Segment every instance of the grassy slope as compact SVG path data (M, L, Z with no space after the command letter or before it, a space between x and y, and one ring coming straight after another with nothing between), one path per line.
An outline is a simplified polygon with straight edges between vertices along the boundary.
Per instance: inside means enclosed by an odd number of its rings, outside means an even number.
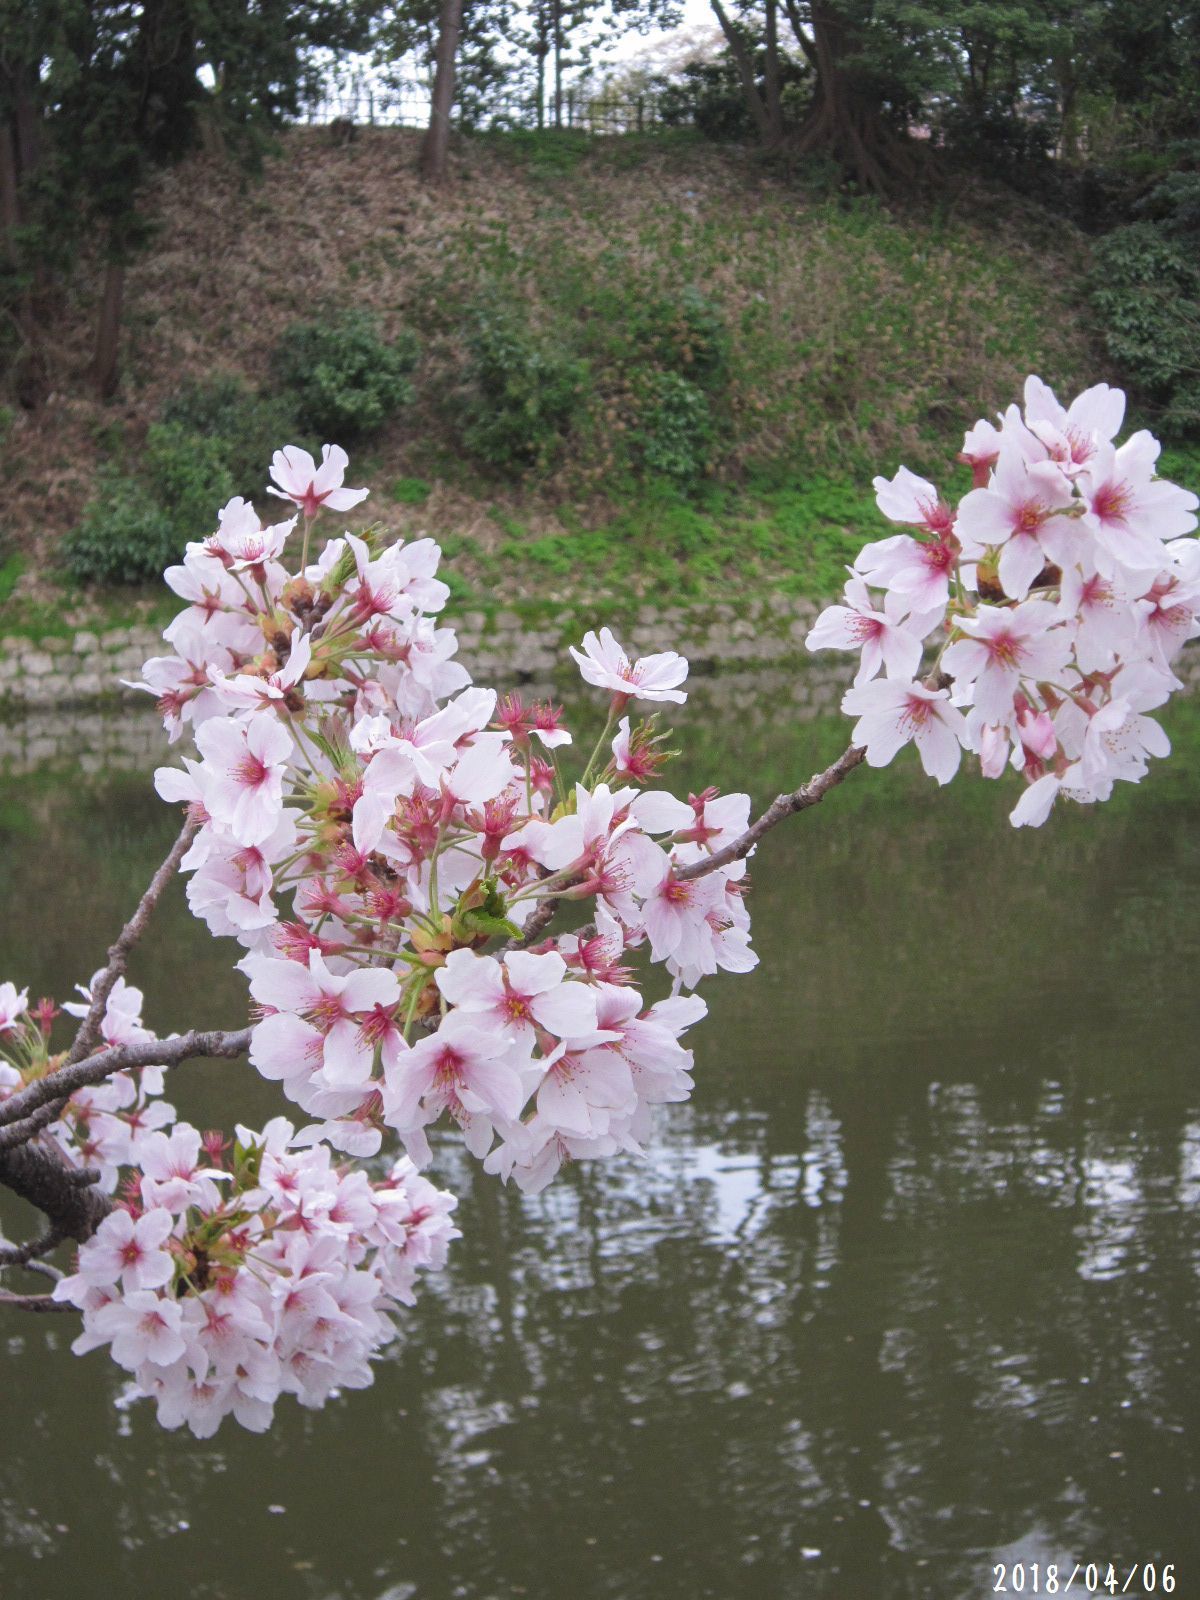
M901 214L811 191L764 170L749 154L667 138L578 142L567 137L482 139L460 149L448 188L431 194L414 179L412 137L379 129L337 148L322 131L294 130L255 184L209 158L162 176L150 201L159 226L154 248L129 273L125 383L119 401L105 408L77 397L94 290L85 275L56 342L60 396L36 419L18 418L6 447L14 473L2 532L27 554L12 606L50 598L45 575L104 458L136 454L141 436L180 379L226 369L263 383L273 342L288 323L332 302L370 306L390 328L413 327L423 344L418 403L356 460L353 478L376 487L370 509L397 529L434 532L446 542L464 599L708 591L746 581L826 594L865 534L882 530L868 490L871 472L944 464L969 420L1012 399L1029 369L1069 388L1096 367L1075 291L1081 246L1055 223L1006 199L961 196ZM622 481L611 446L623 423L620 387L600 391L568 459L537 483L490 480L466 462L458 440L465 313L487 295L518 303L532 324L604 368L632 305L690 283L721 302L732 336L731 381L721 420L721 468L696 494Z

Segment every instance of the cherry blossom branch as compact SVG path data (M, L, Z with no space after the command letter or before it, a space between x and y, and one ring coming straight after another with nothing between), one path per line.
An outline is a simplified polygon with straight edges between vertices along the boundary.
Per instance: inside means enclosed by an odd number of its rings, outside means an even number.
M50 1220L48 1233L24 1246L6 1247L0 1254L0 1266L27 1263L65 1239L88 1240L112 1208L112 1202L94 1187L95 1173L72 1168L56 1149L31 1142L39 1131L59 1116L70 1095L121 1070L152 1065L170 1066L194 1057L225 1058L240 1056L249 1048L251 1028L232 1031L193 1031L165 1040L152 1039L105 1049L80 1062L70 1063L32 1082L0 1107L0 1183L36 1207ZM2 1302L22 1309L49 1310L49 1305L25 1303L32 1297L4 1297Z
M60 1116L66 1104L65 1099L57 1098L43 1105L30 1115L0 1128L0 1151L25 1143Z
M42 1078L36 1079L0 1105L0 1129L10 1128L23 1120L33 1121L32 1114L52 1102L64 1100L80 1089L100 1082L118 1071L149 1066L172 1066L193 1058L234 1058L247 1052L253 1030L247 1027L236 1031L194 1031L164 1039L152 1039L124 1045L115 1045L91 1055L85 1060L66 1064Z
M40 1267L48 1271L37 1259L55 1249L62 1240L62 1235L53 1225L46 1233L21 1245L16 1245L0 1242L0 1268L18 1266L31 1270L35 1270Z
M791 793L779 795L759 818L737 840L697 862L679 869L674 875L678 881L687 881L697 879L746 856L765 834L786 818L820 803L828 792L840 784L865 759L866 749L850 745L837 760Z
M166 886L175 873L199 826L199 821L189 815L167 856L157 870L143 894L136 909L109 950L107 966L92 986L89 1010L78 1030L67 1056L67 1065L79 1062L93 1050L98 1038L108 999L118 979L124 975L129 954L140 938Z
M59 1301L46 1294L21 1295L0 1291L0 1308L14 1309L38 1313L77 1313L77 1307L65 1301Z
M112 1201L88 1183L80 1182L81 1172L70 1167L56 1148L25 1142L16 1148L0 1151L0 1183L42 1212L49 1219L50 1227L44 1238L56 1233L61 1240L74 1239L82 1242L89 1238L112 1208ZM33 1241L33 1247L41 1254L43 1239Z
M503 949L508 950L521 950L536 942L542 933L549 925L557 913L561 894L551 892L539 901L519 935L507 941Z
M737 840L699 861L679 869L674 875L676 881L688 881L702 877L749 854L764 835L787 817L819 804L830 790L838 786L865 758L865 748L849 746L836 761L791 793L778 796L761 816ZM534 944L556 915L559 901L577 880L573 880L541 899L519 935L506 943L504 950L524 949ZM590 927L576 932L583 936L596 930Z

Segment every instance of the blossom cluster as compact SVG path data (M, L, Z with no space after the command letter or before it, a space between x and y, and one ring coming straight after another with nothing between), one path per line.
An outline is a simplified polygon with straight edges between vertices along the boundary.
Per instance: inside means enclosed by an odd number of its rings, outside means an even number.
M203 1136L186 1122L142 1137L138 1176L123 1204L109 1214L79 1252L76 1273L57 1282L53 1295L82 1309L84 1329L72 1346L76 1354L107 1346L114 1361L131 1376L130 1394L154 1399L160 1424L208 1438L228 1413L252 1432L268 1428L279 1395L292 1393L302 1406L319 1407L337 1390L370 1385L370 1359L394 1332L389 1312L412 1302L417 1271L441 1268L456 1230L448 1219L457 1201L422 1178L405 1158L374 1183L360 1170L339 1170L326 1146L295 1148L291 1123L277 1117L259 1135L239 1126L228 1163L220 1135Z
M625 959L641 949L685 990L716 970L752 967L742 861L687 875L748 826L750 797L709 791L683 799L648 785L664 759L653 719L633 721L628 707L684 702L687 661L670 651L631 661L608 628L588 635L572 653L586 682L607 693L609 720L582 771L566 768L574 741L558 707L475 686L454 658L455 635L435 622L448 597L431 539L384 545L373 531L334 538L308 559L309 531L321 496L362 495L342 488L345 454L327 446L321 468L296 449L275 456L274 482L299 508L296 518L265 528L241 499L224 507L214 537L191 546L166 581L188 604L166 632L174 653L146 663L142 685L157 694L171 738L190 731L199 755L156 774L160 794L190 806L200 826L184 862L191 906L215 934L235 937L258 1016L250 1059L311 1120L302 1132L354 1157L372 1157L391 1133L421 1166L431 1160L427 1128L446 1119L489 1169L536 1191L568 1160L640 1149L652 1105L687 1097L691 1056L678 1040L706 1007L682 992L647 1007ZM585 904L592 918L583 933L526 939L531 921L560 900ZM281 560L301 516L305 526L298 570Z
M131 1377L126 1396L154 1399L160 1424L207 1438L228 1414L255 1432L268 1427L279 1394L293 1394L304 1406L321 1406L334 1391L371 1383L370 1360L393 1336L396 1307L414 1304L417 1272L441 1269L457 1231L449 1220L457 1200L422 1177L406 1157L375 1181L348 1163L336 1165L327 1146L302 1140L282 1117L259 1132L238 1126L234 1143L176 1120L175 1108L162 1099L164 1068L151 1064L78 1089L39 1136L73 1170L90 1172L99 1190L120 1200L79 1252L76 1274L56 1282L53 1296L82 1310L84 1330L72 1347L78 1354L103 1346ZM0 983L0 1104L62 1063L48 1048L54 1019L62 1012L82 1018L90 1009L91 989L81 988L82 1002L28 1004L27 992ZM145 1043L155 1037L141 1019L142 992L116 978L100 1023L100 1048Z
M161 1098L164 1088L163 1067L153 1065L115 1072L102 1082L76 1090L42 1135L71 1169L93 1172L96 1186L106 1195L116 1192L123 1170L138 1165L145 1136L170 1126L176 1120L174 1107ZM0 984L0 1104L61 1064L61 1057L50 1052L50 1038L55 1018L64 1013L82 1019L91 1007L91 988L79 986L81 1000L65 1002L61 1007L47 998L30 1007L27 992L7 982ZM142 1020L143 993L118 976L107 997L99 1028L99 1048L141 1043L154 1037Z
M492 1174L537 1193L569 1162L641 1152L655 1107L689 1097L694 1057L682 1039L707 1009L696 987L714 972L752 969L745 862L758 835L747 794L673 793L657 781L668 757L663 709L686 701L687 660L670 650L634 659L605 627L569 651L585 683L605 696L606 723L586 753L555 703L473 685L440 618L449 597L433 539L390 542L376 526L316 541L317 519L361 504L367 491L345 486L346 453L327 444L320 462L293 446L274 455L270 492L293 509L271 525L238 497L165 578L183 605L137 686L155 695L180 761L155 774L160 796L187 809L187 900L214 935L237 941L254 1017L249 1060L299 1112L227 1141L177 1122L157 1066L125 1070L72 1094L32 1136L118 1200L55 1293L84 1312L78 1350L105 1347L166 1424L209 1434L227 1414L249 1428L266 1427L279 1394L316 1406L337 1389L363 1384L419 1269L443 1265L454 1201L423 1178L440 1125ZM1193 495L1154 475L1159 446L1144 432L1117 446L1125 398L1100 384L1065 408L1033 377L1021 408L972 428L963 445L975 484L952 509L932 484L906 470L874 481L881 512L906 530L863 547L839 603L813 626L809 647L860 651L859 673L842 706L856 720L851 743L878 767L912 741L927 772L945 784L970 752L990 779L1012 766L1026 784L1013 823L1042 823L1058 795L1099 801L1169 747L1151 712L1180 686L1172 663L1200 627L1200 557ZM50 1047L57 1006L0 984L0 1103L63 1062ZM102 1045L145 1045L139 990L106 988ZM669 993L650 1004L640 974L657 963ZM62 1009L85 1016L93 989Z
M1172 666L1186 642L1200 633L1200 543L1195 538L1197 496L1156 475L1160 444L1144 430L1116 445L1126 406L1122 392L1100 383L1063 408L1045 382L1027 379L1023 409L1013 404L993 423L981 420L966 434L960 459L972 467L974 485L952 509L933 484L902 467L893 479L875 478L877 502L884 516L910 530L866 545L853 564L842 603L825 609L807 639L809 647L860 651L860 667L842 709L857 719L852 736L870 765L883 766L912 741L926 772L943 784L956 775L964 751L977 757L983 776L996 779L1011 765L1027 785L1010 816L1014 826L1042 824L1060 794L1083 804L1106 800L1118 781L1139 782L1151 757L1169 754L1168 736L1147 713L1161 707L1181 685ZM931 634L939 644L931 670L922 676L921 663Z

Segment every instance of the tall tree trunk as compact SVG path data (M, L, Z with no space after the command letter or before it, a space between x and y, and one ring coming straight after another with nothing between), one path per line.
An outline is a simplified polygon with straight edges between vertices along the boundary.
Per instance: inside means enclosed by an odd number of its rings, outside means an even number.
M777 0L765 0L765 39L764 94L770 140L773 145L782 141L783 133L780 68L778 42L778 21Z
M115 393L119 374L119 351L126 264L120 259L110 259L105 270L97 328L95 350L91 374L93 385L100 399L108 399Z
M1059 87L1060 105L1060 123L1059 150L1062 158L1072 164L1079 160L1079 132L1077 111L1078 95L1078 80L1072 55L1065 51L1056 59L1055 64Z
M11 236L19 226L20 212L18 197L18 171L15 140L12 125L7 121L0 121L0 233L4 236L0 246L7 252Z
M854 26L829 0L810 0L812 34L810 55L815 59L817 82L811 110L797 137L797 154L829 154L861 187L885 196L897 183L916 176L916 160L906 141L886 126L876 97L846 63L855 53Z
M456 58L462 23L463 0L442 0L433 91L429 125L421 147L419 169L423 178L434 183L441 182L445 174L450 128L450 115L454 101Z
M16 68L7 74L6 90L13 107L10 117L0 124L0 258L7 256L14 270L21 271L20 249L15 242L18 230L27 219L22 202L22 188L39 164L42 146L41 116L36 88L37 68ZM44 400L49 387L44 330L49 321L47 272L43 263L35 257L30 270L31 284L18 294L14 317L21 344L14 362L15 390L21 406L35 410Z
M557 130L562 127L562 47L563 43L561 9L562 0L553 0L553 43L554 65L554 125Z
M762 143L768 146L771 142L772 130L765 100L759 89L752 55L741 32L733 23L720 0L709 0L723 32L737 71L747 109Z

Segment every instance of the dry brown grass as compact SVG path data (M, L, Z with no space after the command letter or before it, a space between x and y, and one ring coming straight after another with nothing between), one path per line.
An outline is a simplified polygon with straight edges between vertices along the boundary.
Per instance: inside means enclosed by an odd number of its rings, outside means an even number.
M560 509L595 517L607 461L602 440L547 484L507 490L455 465L452 392L461 355L462 307L496 276L549 328L588 318L587 284L616 297L693 280L722 302L734 334L727 465L735 473L778 459L834 464L873 449L887 457L920 452L924 424L940 421L953 434L966 412L1003 401L1031 365L1070 378L1086 366L1090 345L1070 288L1079 249L1075 240L1049 237L1037 212L1008 209L1001 228L993 197L960 199L956 215L893 217L808 196L743 153L696 145L610 143L556 164L520 148L480 140L459 148L446 188L432 192L415 177L416 135L365 129L352 144L334 145L324 130L289 131L257 181L208 156L159 176L145 202L158 227L153 246L128 273L124 381L117 401L103 406L82 396L98 277L84 266L51 336L53 395L39 414L17 418L7 452L11 473L4 532L34 557L30 587L77 516L118 433L131 451L181 380L230 371L260 383L283 328L334 301L370 308L389 331L407 325L423 340L417 403L369 451L379 482L410 471L433 480L433 493L416 515L398 507L394 520L464 534L487 550L499 539L506 513L534 532L558 530ZM573 298L555 298L565 270Z

